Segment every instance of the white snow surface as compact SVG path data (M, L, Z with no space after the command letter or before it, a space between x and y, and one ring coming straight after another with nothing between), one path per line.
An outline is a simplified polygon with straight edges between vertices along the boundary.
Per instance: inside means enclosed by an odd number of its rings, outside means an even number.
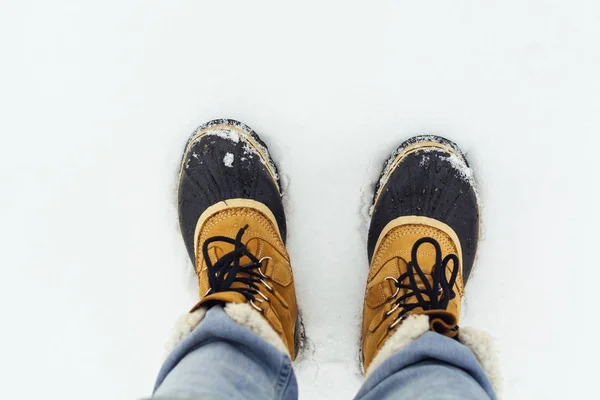
M235 158L234 154L227 152L224 157L223 160L224 165L227 167L231 168L233 167L233 163L235 159Z
M178 230L175 193L177 174L186 140L198 125L215 118L235 118L259 132L281 169L289 228L288 245L309 340L296 366L301 399L350 399L362 384L358 359L363 293L367 274L366 237L370 199L384 161L401 142L415 134L437 134L455 141L467 155L480 190L483 230L475 270L467 286L461 325L485 329L497 340L507 399L593 398L599 352L595 312L600 271L597 258L598 232L597 150L600 146L600 3L594 1L505 0L500 2L460 1L399 2L307 1L298 3L272 2L113 1L4 1L0 15L0 97L1 267L0 281L2 394L4 398L131 399L150 395L172 324L198 300L197 283Z

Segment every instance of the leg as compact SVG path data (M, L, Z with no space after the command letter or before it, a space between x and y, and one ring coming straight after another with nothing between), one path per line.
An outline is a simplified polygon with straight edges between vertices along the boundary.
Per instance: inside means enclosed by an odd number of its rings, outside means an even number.
M247 125L231 120L214 120L198 128L187 143L182 160L177 191L179 223L183 239L198 277L200 301L191 309L177 338L182 339L162 368L156 384L156 396L190 396L205 395L218 398L293 398L297 396L296 380L290 367L297 354L301 335L292 268L285 245L286 223L277 169L263 141Z
M178 345L165 362L157 379L154 398L183 399L189 398L234 399L250 398L259 399L279 398L292 399L297 398L297 384L289 356L280 351L227 316L222 307L216 306L209 310L201 324Z
M494 393L490 381L471 350L466 346L454 340L433 332L427 332L400 351L392 355L377 368L367 379L358 394L356 399L465 399L495 399Z
M432 136L420 136L405 141L386 163L375 193L367 246L370 265L364 303L362 334L362 353L367 379L359 394L360 398L494 398L493 384L497 382L493 361L495 357L489 339L483 334L459 328L461 305L465 285L472 269L477 248L479 232L479 206L472 173L463 154L455 144L443 138Z

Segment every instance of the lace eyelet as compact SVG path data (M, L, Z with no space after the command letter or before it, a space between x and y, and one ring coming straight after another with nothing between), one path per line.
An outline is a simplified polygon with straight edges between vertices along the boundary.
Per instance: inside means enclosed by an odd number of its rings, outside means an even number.
M394 328L408 317L409 314L408 313L401 316L401 317L396 319L389 327L388 330L392 330Z
M386 311L386 316L388 316L392 314L394 312L400 307L398 306L400 305L396 304L395 305L392 309L387 312Z
M398 287L399 281L395 278L391 276L389 276L384 279L385 280L391 280L395 282L396 286L396 292L387 299L390 300L394 298L398 295L400 288Z
M259 294L266 302L270 302L269 298L265 296L262 292L258 291L257 294Z
M268 290L271 292L273 291L273 288L264 281L264 279L261 279L260 281L267 289Z
M260 264L263 264L261 263L265 260L272 260L272 257L266 256L262 257L259 261Z
M250 300L250 303L253 308L261 313L265 313L263 312L265 311L254 303L254 300ZM256 300L259 300L261 302L263 301L258 299Z
M262 265L263 261L268 260L272 260L272 258L267 256L265 256L260 259L258 263L259 265L257 269L262 278L267 279L268 279L268 276L265 275L262 270Z

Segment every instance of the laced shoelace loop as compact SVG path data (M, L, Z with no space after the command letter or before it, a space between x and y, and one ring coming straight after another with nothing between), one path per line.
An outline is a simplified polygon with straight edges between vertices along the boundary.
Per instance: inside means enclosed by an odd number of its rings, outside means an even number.
M271 257L264 257L260 260L247 249L246 245L242 242L242 238L249 225L246 225L240 229L234 239L224 236L215 236L208 239L204 243L202 249L204 259L206 266L208 278L209 288L205 295L228 291L238 292L244 296L251 304L256 309L262 313L262 309L255 304L255 301L264 302L270 300L260 290L259 283L262 283L270 292L274 289L264 281L267 277L261 270L262 262ZM225 254L221 257L213 264L208 253L210 245L216 242L224 242L234 245L233 251ZM251 260L250 264L240 265L240 261L245 256ZM231 287L236 282L245 285L241 287ZM262 298L255 298L257 294Z
M400 308L401 309L389 329L393 328L408 316L413 309L420 308L424 310L445 310L451 300L455 298L456 294L452 289L458 276L459 268L459 260L457 255L449 254L443 259L440 245L436 240L430 237L425 237L416 241L411 250L411 259L407 264L407 271L396 279L392 277L385 278L394 281L397 291L390 299L395 298L401 289L407 290L404 294L394 300L394 307L386 315L390 315ZM420 246L427 243L433 245L435 252L435 262L431 273L432 279L430 283L418 262L417 255ZM452 268L449 280L447 279L446 272L448 265L452 260ZM420 288L417 281L417 276L424 287ZM417 301L408 303L406 301L413 298ZM408 278L408 284L401 283Z

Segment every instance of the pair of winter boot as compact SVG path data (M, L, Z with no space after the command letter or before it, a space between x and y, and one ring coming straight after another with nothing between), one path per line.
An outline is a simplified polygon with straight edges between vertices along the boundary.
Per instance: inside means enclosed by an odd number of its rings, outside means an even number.
M361 352L364 370L368 373L406 343L406 336L431 330L460 341L459 319L464 288L473 266L479 238L479 205L472 177L466 158L454 143L438 136L417 136L402 143L385 164L374 194L367 247L370 265L364 298ZM292 267L286 247L286 221L278 172L265 143L247 126L234 120L214 120L198 128L187 143L182 160L178 185L178 208L181 233L198 277L200 300L190 312L198 323L207 309L216 304L222 305L229 316L295 359L301 349L302 327L296 297Z

